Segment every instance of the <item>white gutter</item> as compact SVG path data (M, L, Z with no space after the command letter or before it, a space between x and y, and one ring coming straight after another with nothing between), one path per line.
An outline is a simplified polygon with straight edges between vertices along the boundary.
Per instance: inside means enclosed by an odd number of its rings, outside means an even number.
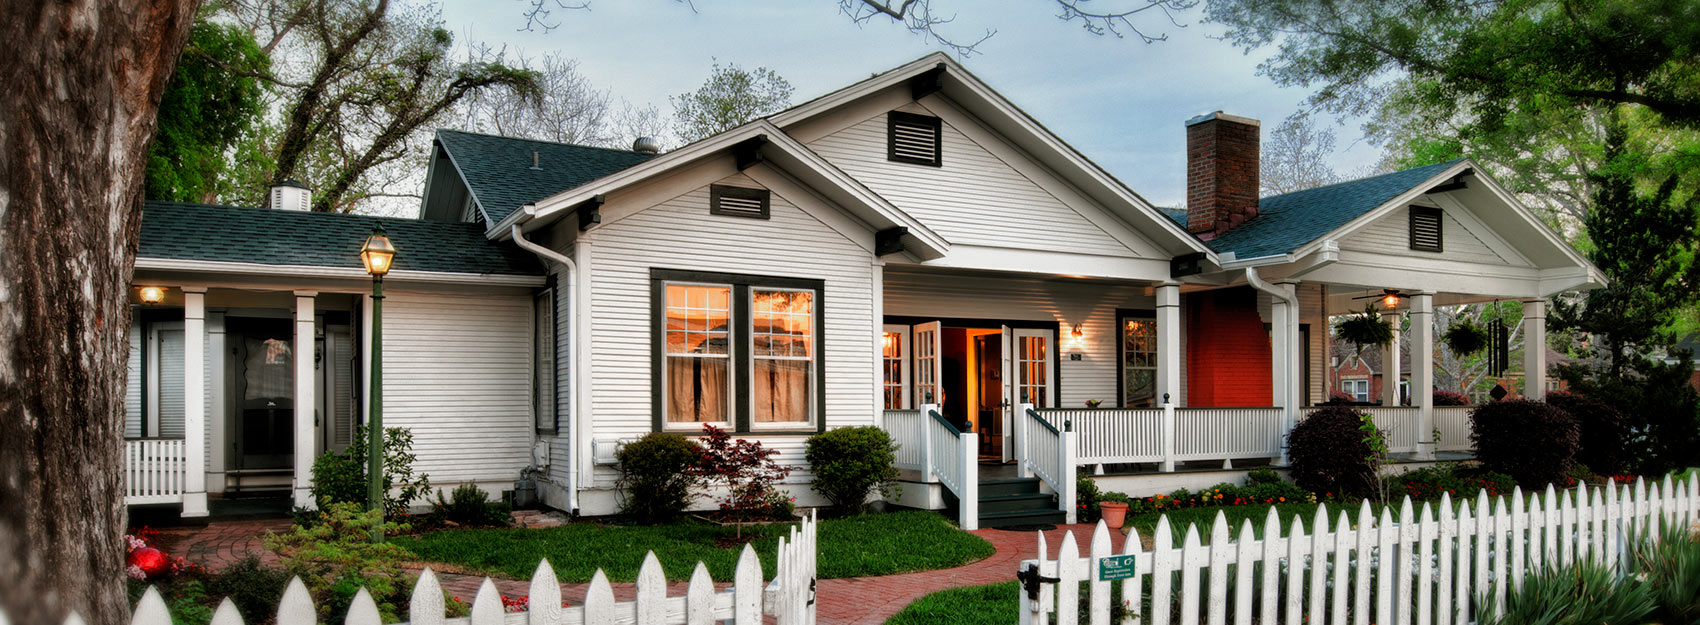
M1298 396L1297 372L1291 363L1300 348L1297 342L1299 303L1297 295L1267 282L1260 277L1255 267L1246 267L1243 271L1248 284L1257 290L1264 292L1286 304L1286 311L1283 319L1272 319L1271 334L1279 333L1281 340L1272 342L1274 347L1280 347L1285 353L1279 354L1282 366L1272 368L1272 373L1277 375L1282 388L1283 432L1290 433L1296 422L1301 401ZM1280 463L1284 465L1289 461L1287 450L1283 446ZM1294 330L1289 334L1288 326Z
M569 466L567 490L569 495L568 505L569 513L576 516L579 509L578 497L579 447L577 443L580 430L578 421L583 400L580 384L583 374L578 368L580 364L578 356L580 343L576 321L579 301L576 289L578 268L571 258L525 238L520 224L514 222L511 226L511 239L519 247L535 254L545 261L555 261L565 267L567 277L566 292L569 298L567 313L569 360L573 365L570 375L571 404L569 418L569 446L572 451ZM529 215L534 208L527 204L522 210Z

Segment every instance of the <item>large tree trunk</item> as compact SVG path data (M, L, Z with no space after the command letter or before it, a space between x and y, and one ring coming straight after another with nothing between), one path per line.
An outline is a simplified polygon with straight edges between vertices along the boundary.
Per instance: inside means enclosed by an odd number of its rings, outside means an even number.
M195 0L11 0L0 4L0 74L7 82L0 90L0 606L13 623L58 623L73 609L95 625L127 622L122 537L125 516L120 461L129 310L126 301L140 219L143 168L159 102L195 16Z

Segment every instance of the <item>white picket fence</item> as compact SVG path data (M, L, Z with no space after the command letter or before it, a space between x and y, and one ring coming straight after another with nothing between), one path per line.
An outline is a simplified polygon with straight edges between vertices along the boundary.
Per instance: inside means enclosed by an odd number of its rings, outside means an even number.
M126 439L123 445L123 470L126 505L169 503L181 503L185 485L186 473L184 440L179 439Z
M1016 443L1017 466L1022 477L1037 477L1058 495L1058 508L1065 513L1066 523L1076 523L1077 486L1075 478L1075 468L1078 463L1074 446L1076 438L1071 421L1065 420L1055 426L1041 416L1031 404L1019 404L1015 420L1019 433Z
M668 585L662 566L652 551L646 555L637 575L635 600L617 603L611 586L602 570L596 570L582 604L563 608L559 581L547 560L541 560L529 584L529 612L507 613L493 582L486 577L473 601L469 617L449 619L445 614L445 596L434 574L428 568L418 577L408 605L408 622L414 625L468 624L473 625L671 625L761 625L766 616L779 625L811 625L816 622L817 522L812 514L778 541L775 577L764 586L761 563L753 548L746 545L736 565L732 587L717 592L705 566L699 561L683 596L667 596ZM319 616L305 586L298 578L290 580L276 611L276 625L316 625ZM165 603L155 588L149 587L136 607L130 625L169 625L173 623ZM362 587L355 598L344 621L345 625L380 625L380 614L370 595ZM210 625L242 625L242 618L229 598L221 601ZM0 609L0 625L9 622ZM82 623L74 614L66 623Z
M959 498L959 527L968 530L978 529L978 437L973 431L961 432L940 414L937 404L923 404L919 410L889 410L884 412L883 427L898 445L896 468L918 471L923 482L939 482Z
M1547 566L1586 560L1621 567L1632 535L1656 540L1660 525L1690 527L1700 520L1700 490L1694 477L1675 484L1668 476L1658 485L1638 480L1632 488L1615 484L1525 496L1519 489L1509 499L1481 496L1456 508L1447 496L1433 510L1428 502L1415 512L1408 497L1401 503L1397 525L1385 508L1377 519L1365 502L1353 520L1343 511L1331 525L1327 506L1319 506L1307 535L1304 520L1295 516L1285 536L1273 507L1263 523L1263 539L1255 539L1251 520L1243 522L1234 541L1220 512L1209 530L1209 545L1202 544L1199 527L1190 524L1178 549L1167 516L1159 519L1151 552L1144 549L1137 531L1129 533L1121 555L1133 555L1132 576L1116 581L1101 579L1100 560L1113 556L1109 530L1100 522L1082 558L1073 532L1065 534L1056 560L1049 560L1045 536L1039 532L1039 557L1019 565L1048 578L1035 599L1021 593L1021 624L1046 623L1053 613L1056 625L1076 625L1084 593L1091 625L1109 625L1112 600L1122 601L1124 624L1209 623L1313 625L1468 625L1482 597L1503 603L1507 588L1500 579L1519 587L1527 574Z

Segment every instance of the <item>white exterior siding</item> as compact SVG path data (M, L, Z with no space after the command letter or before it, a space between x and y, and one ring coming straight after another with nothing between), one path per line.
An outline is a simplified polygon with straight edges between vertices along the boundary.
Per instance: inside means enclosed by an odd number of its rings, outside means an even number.
M972 318L994 320L1055 321L1059 346L1060 372L1058 391L1059 408L1083 407L1087 399L1099 399L1109 406L1117 404L1118 344L1117 309L1155 311L1155 300L1148 287L1082 281L1003 278L905 272L888 265L884 273L884 314L888 316L930 318ZM1071 336L1073 324L1081 324L1083 336L1077 343ZM1081 361L1070 360L1070 353L1081 353Z
M882 113L810 143L808 147L953 243L1112 255L1129 255L1129 248L949 124L943 122L941 167L887 161L887 113ZM917 103L897 110L935 116Z
M507 482L518 478L520 471L530 463L534 427L530 411L531 295L445 295L393 291L386 294L383 317L384 426L409 428L413 435L413 452L419 456L413 469L428 475L434 483L477 481Z
M829 428L875 424L874 405L873 258L864 248L797 206L797 202L813 202L812 198L790 198L772 193L770 220L710 215L707 185L592 229L580 242L589 252L592 281L591 307L592 423L590 436L599 442L639 438L653 430L651 282L651 268L749 274L824 280L821 309L824 314L825 422ZM781 451L780 464L801 465L804 435L744 435ZM612 488L617 473L610 467L598 466L594 476L594 488ZM719 182L749 187L761 186L740 174ZM791 484L808 480L807 472L793 472ZM791 487L794 495L805 495L808 488ZM837 210L817 205L813 210Z
M1340 242L1341 249L1386 255L1472 262L1500 266L1528 266L1520 259L1509 259L1497 252L1469 229L1449 210L1442 210L1442 253L1410 250L1409 227L1409 208L1401 208L1366 225L1344 237Z
M144 383L142 352L143 330L139 319L140 313L132 311L132 315L137 318L132 320L128 336L129 350L126 373L125 417L124 438L138 438L142 436L142 391Z

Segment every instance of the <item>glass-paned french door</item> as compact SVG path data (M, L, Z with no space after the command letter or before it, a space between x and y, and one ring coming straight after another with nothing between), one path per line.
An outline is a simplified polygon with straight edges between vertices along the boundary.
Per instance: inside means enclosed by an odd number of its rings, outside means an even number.
M916 404L936 404L941 402L942 398L940 383L942 376L942 361L939 353L941 324L937 322L929 322L913 326L915 375L914 386Z
M1156 381L1158 365L1158 346L1157 323L1153 318L1124 317L1121 321L1120 353L1123 396L1120 404L1124 407L1151 407L1157 405L1156 390Z
M911 409L911 366L910 362L911 340L910 326L886 324L882 328L880 365L882 382L881 390L883 407L888 410Z
M1052 367L1052 356L1054 331L1022 328L1013 329L1015 388L1016 401L1042 407L1055 407L1055 383Z

